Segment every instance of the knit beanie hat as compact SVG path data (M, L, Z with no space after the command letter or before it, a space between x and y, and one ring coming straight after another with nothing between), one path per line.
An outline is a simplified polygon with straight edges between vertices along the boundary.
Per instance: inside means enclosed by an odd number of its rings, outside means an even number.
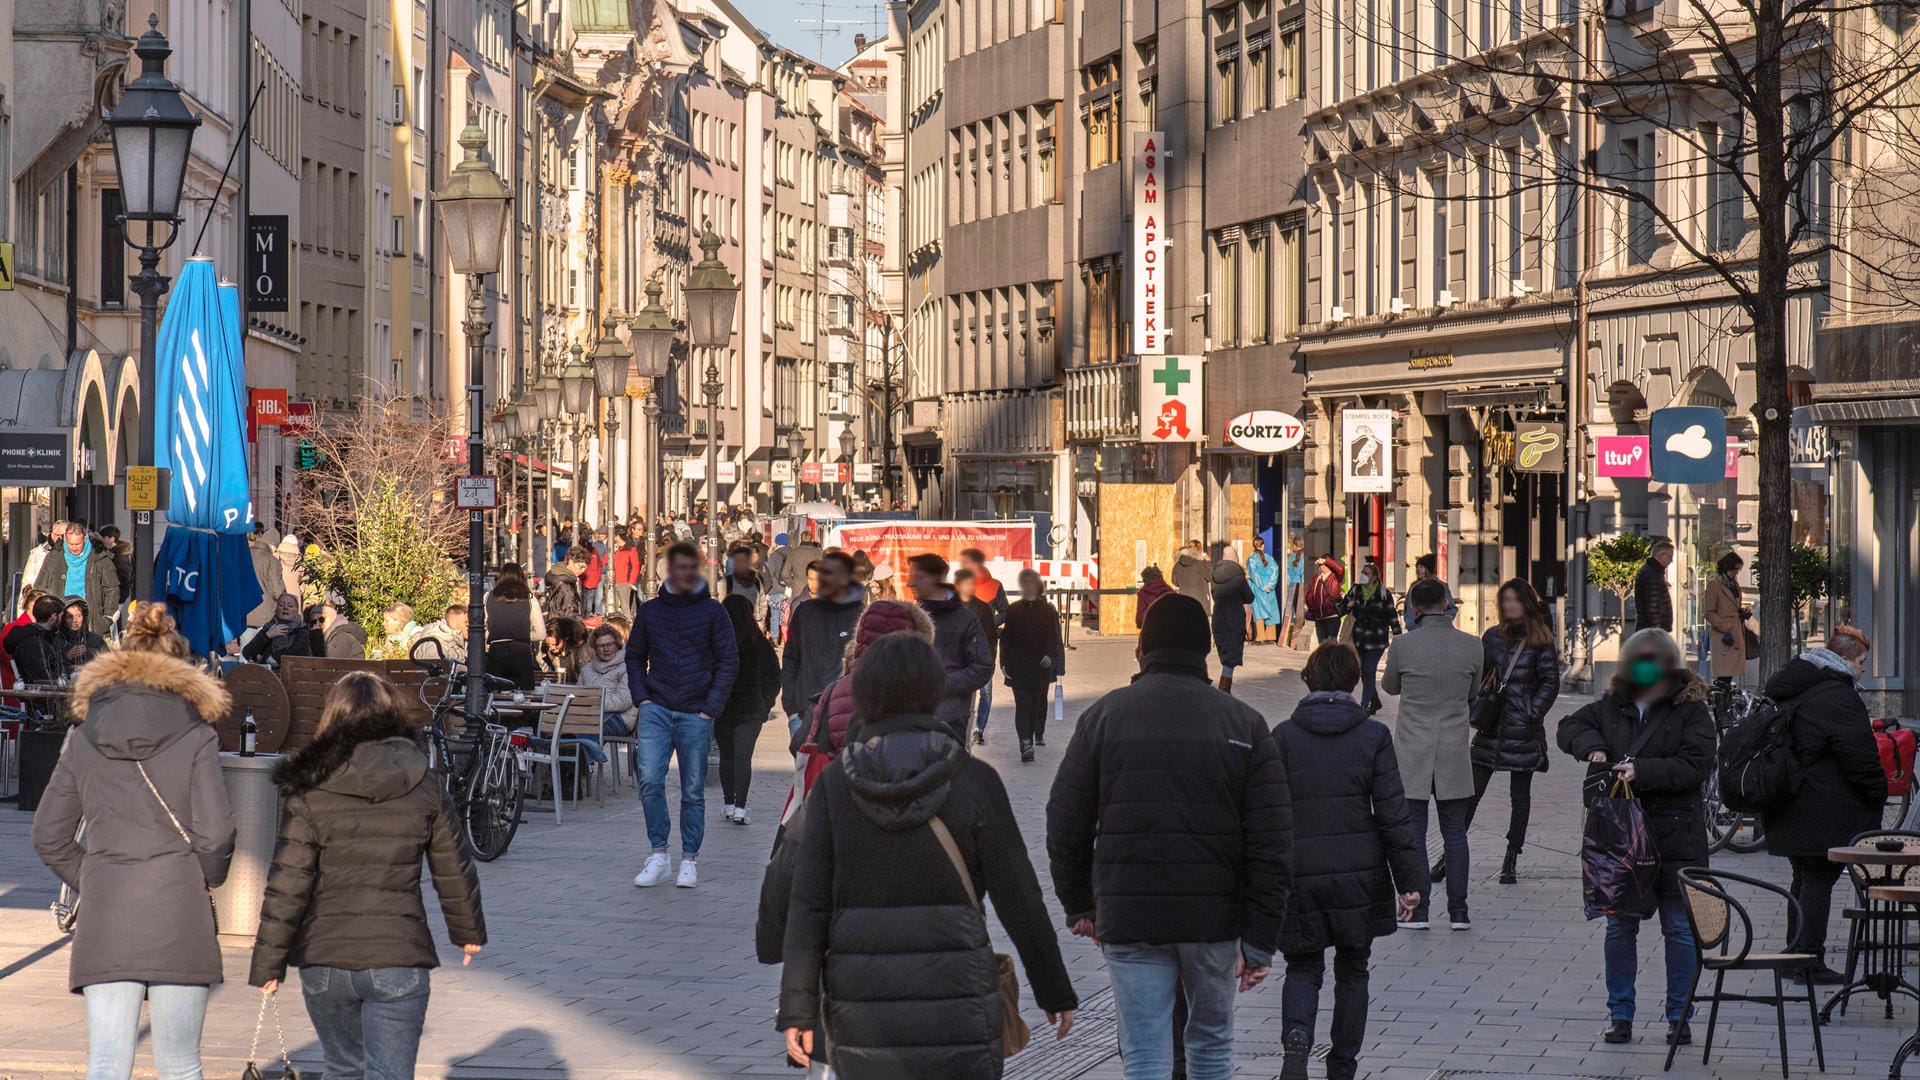
M857 627L853 655L861 655L875 641L888 634L898 632L915 632L921 629L919 622L915 617L918 612L912 605L897 601L882 600L874 603L862 614Z
M1147 609L1139 643L1142 654L1167 649L1176 649L1205 657L1210 651L1211 635L1207 614L1199 601L1189 596L1175 593L1161 598Z

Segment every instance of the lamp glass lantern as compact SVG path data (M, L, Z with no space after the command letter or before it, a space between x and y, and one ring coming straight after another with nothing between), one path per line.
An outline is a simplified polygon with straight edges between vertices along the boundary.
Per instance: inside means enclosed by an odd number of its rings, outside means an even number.
M560 377L564 404L568 413L578 415L593 411L596 382L594 369L584 361L582 349L577 342L571 349L571 361L562 371Z
M202 118L188 108L179 88L164 73L165 62L172 52L166 37L159 32L157 15L149 14L148 30L140 37L133 51L141 59L142 69L116 104L103 112L113 145L125 219L168 224L176 221L193 139Z
M602 322L603 335L593 351L593 368L599 396L608 399L623 397L627 394L629 370L634 352L616 336L619 319L609 314Z
M522 436L530 437L536 435L542 420L541 412L534 389L530 386L514 404L514 412L517 418Z
M518 405L509 405L503 404L501 415L502 430L506 440L511 441L518 440L522 435L522 421L521 410Z
M658 279L649 281L645 289L647 302L631 321L636 375L652 380L665 377L669 371L674 332L671 316L659 300L663 291Z
M839 446L842 454L846 459L851 460L855 450L856 438L850 425L843 426L838 439Z
M694 346L702 348L722 348L730 339L734 311L739 298L739 285L719 258L720 239L709 227L699 242L705 257L693 267L685 289L690 335Z
M561 417L562 393L560 381L552 371L546 371L534 385L532 390L539 408L539 415L543 421L552 421Z
M471 121L456 140L465 151L464 159L455 167L445 187L433 197L442 219L452 270L464 276L482 276L498 273L502 262L505 225L512 193L486 160L487 138L483 127Z

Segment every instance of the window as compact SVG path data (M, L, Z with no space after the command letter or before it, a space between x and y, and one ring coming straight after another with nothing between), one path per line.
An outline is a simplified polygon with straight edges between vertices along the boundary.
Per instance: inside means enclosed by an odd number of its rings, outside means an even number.
M1142 123L1144 130L1152 131L1157 129L1157 76L1141 80L1139 87L1139 96L1141 105Z
M1241 285L1240 250L1240 229L1230 228L1221 232L1216 240L1216 279L1212 284L1211 306L1214 318L1211 324L1213 348L1232 347L1239 344L1239 306Z
M1516 147L1505 147L1501 153L1506 192L1504 201L1506 273L1508 279L1502 292L1509 293L1517 292L1519 283L1524 282L1526 242L1522 232L1523 198L1524 187L1520 152Z
M1494 246L1496 242L1494 193L1487 154L1476 154L1471 159L1474 207L1471 261L1475 284L1474 299L1488 299L1495 295L1493 288L1493 272L1496 259Z
M1302 25L1297 22L1279 31L1279 69L1278 76L1281 100L1286 101L1296 100L1305 96L1306 86L1304 72L1305 67Z
M1122 306L1117 270L1109 259L1088 263L1083 273L1088 295L1086 322L1087 358L1090 364L1112 363L1121 358L1127 349L1123 341Z
M128 279L125 269L126 246L122 222L118 220L123 211L119 189L102 189L100 202L102 222L100 268L100 303L106 307L124 307Z
M1447 172L1444 168L1427 173L1431 217L1428 241L1428 290L1426 298L1430 305L1438 305L1441 291L1451 291L1449 219L1449 189Z
M1118 139L1115 100L1109 95L1091 102L1086 110L1087 168L1092 170L1118 161Z
M1247 306L1247 332L1249 344L1263 344L1271 341L1272 325L1272 310L1273 252L1271 242L1265 227L1261 226L1257 231L1250 232L1247 239L1248 268L1249 272Z
M1247 46L1248 58L1245 92L1247 115L1252 115L1271 107L1271 62L1272 56L1271 35L1268 31L1250 36Z
M388 248L389 253L396 255L404 254L406 249L406 236L408 231L406 217L399 215L393 215L390 219L390 230Z
M1050 103L1035 109L1036 170L1038 189L1035 202L1042 204L1058 202L1060 198L1057 161L1058 145L1057 107Z
M1307 274L1304 212L1297 212L1281 219L1279 233L1278 268L1280 279L1278 294L1280 305L1279 333L1284 338L1292 338L1298 335L1305 311Z
M1239 116L1238 58L1239 46L1237 42L1218 47L1215 54L1213 95L1214 99L1213 121L1215 125L1232 121Z
M1653 197L1652 135L1621 138L1620 143L1620 181L1626 186L1625 205L1625 254L1629 265L1641 265L1650 262L1655 249Z

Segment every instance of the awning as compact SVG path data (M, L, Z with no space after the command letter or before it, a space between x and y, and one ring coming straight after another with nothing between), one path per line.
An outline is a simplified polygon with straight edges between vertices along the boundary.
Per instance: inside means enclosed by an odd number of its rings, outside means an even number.
M1831 425L1852 425L1886 423L1909 423L1920 422L1920 397L1899 397L1814 403L1806 407L1813 423Z
M566 467L540 459L532 459L527 455L519 453L500 453L499 457L516 467L525 468L530 467L537 471L558 476L571 476L571 470Z

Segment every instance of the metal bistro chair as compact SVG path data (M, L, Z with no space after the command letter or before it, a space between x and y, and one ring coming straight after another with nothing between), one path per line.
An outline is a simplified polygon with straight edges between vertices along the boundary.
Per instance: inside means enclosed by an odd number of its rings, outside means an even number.
M1783 888L1746 875L1702 868L1682 868L1679 873L1695 944L1696 974L1682 1015L1686 1015L1697 1000L1711 1002L1703 1052L1703 1065L1710 1060L1719 1004L1723 1001L1768 1004L1776 1009L1782 1076L1789 1076L1785 1003L1789 1000L1782 979L1784 971L1810 971L1821 959L1812 953L1755 953L1752 922L1747 909L1726 890L1729 882L1781 898L1786 904L1790 925L1799 925L1799 903ZM1723 988L1726 972L1771 972L1774 990L1772 995L1726 993ZM1819 1069L1824 1073L1824 1053L1814 989L1809 979L1805 994ZM1714 992L1703 999L1698 993L1700 977L1709 969L1715 973ZM1679 1048L1677 1043L1668 1050L1665 1069L1670 1071Z
M1920 925L1920 912L1908 906L1871 901L1868 890L1877 887L1895 887L1920 883L1920 874L1911 866L1848 863L1845 869L1855 892L1855 905L1841 911L1849 929L1845 970L1846 982L1823 1009L1823 1019L1831 1019L1836 1006L1844 1016L1850 997L1860 992L1872 992L1884 998L1886 1018L1891 1018L1893 995L1900 993L1920 999L1920 993L1902 977L1908 954L1920 949L1912 937L1913 928ZM1920 832L1878 828L1858 834L1850 839L1849 846L1870 847L1883 840L1899 841L1906 848L1920 847Z
M610 767L607 772L617 793L623 783L622 776L623 772L631 773L636 790L638 786L637 729L637 715L636 718L636 733L627 735L601 735L601 744L608 754ZM624 771L618 766L623 748L626 756L627 767Z
M564 821L565 786L562 781L561 765L568 764L573 768L573 799L578 804L581 784L590 763L580 744L579 735L599 736L601 729L601 692L596 688L549 683L543 699L560 705L539 720L531 748L523 754L535 766L544 765L549 768L556 824ZM596 772L595 785L604 806L604 786L600 782Z

